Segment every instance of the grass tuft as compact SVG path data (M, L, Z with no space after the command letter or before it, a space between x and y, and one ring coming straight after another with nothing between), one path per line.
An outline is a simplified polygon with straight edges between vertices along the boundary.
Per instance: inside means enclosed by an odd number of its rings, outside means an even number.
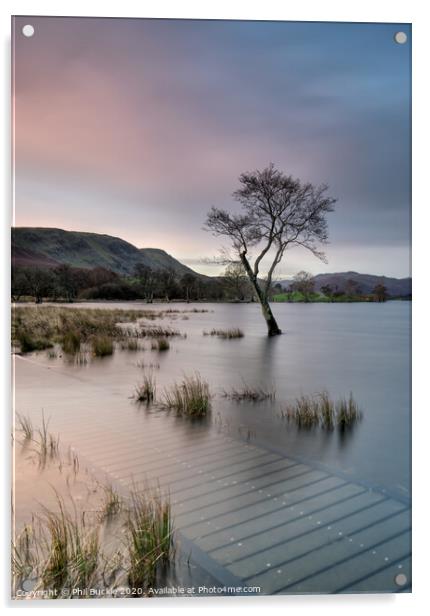
M310 428L318 426L326 430L332 430L336 427L341 430L351 427L362 419L362 413L353 397L352 392L348 399L343 398L336 401L332 400L327 392L325 391L314 396L304 395L298 398L292 403L288 404L286 408L282 411L281 416L289 421L294 421L299 428Z
M62 348L64 352L68 354L73 355L77 354L80 350L81 338L79 332L71 330L65 333L63 337L62 344Z
M197 371L195 375L186 377L180 383L176 383L168 390L164 390L164 407L175 410L177 414L181 416L198 417L206 416L211 411L211 397L208 383L202 379Z
M97 567L100 547L97 528L87 529L83 521L79 522L67 513L63 500L57 495L58 512L45 509L45 529L47 558L42 575L43 588L60 591L64 588L86 588L90 587L94 579Z
M127 512L126 529L126 535L128 554L128 583L133 587L147 589L156 584L158 571L160 566L169 564L172 560L174 555L173 536L173 526L170 501L162 496L159 490L149 490L141 491L133 490L131 497L131 506Z
M233 388L228 391L224 390L222 393L223 397L239 402L245 401L258 402L265 400L269 400L273 401L276 397L276 393L274 389L266 389L262 387L252 387L245 383L241 389Z
M157 345L158 351L163 352L161 351L166 351L170 349L170 345L169 341L165 338L159 338L157 341Z
M137 337L132 337L130 336L121 341L120 342L120 346L121 350L125 350L133 352L140 350L139 342L138 341Z
M222 329L216 329L214 328L208 332L206 331L203 332L203 335L208 336L215 336L224 339L235 339L244 337L244 332L239 328L233 328L224 330Z
M147 373L149 374L144 375L142 383L136 386L135 391L135 399L140 402L150 403L154 401L156 396L156 382L155 378L152 373Z
M16 416L19 430L23 433L24 439L28 441L33 439L34 428L30 419L17 413Z
M96 336L92 341L92 346L93 354L97 357L103 357L108 356L113 354L114 347L113 346L113 341L111 337L105 336Z
M113 487L113 486L109 484L103 486L104 497L103 499L102 506L99 518L101 522L106 520L110 520L114 517L121 511L122 505L122 499Z
M48 340L34 337L25 331L21 331L17 339L20 346L21 353L28 353L45 349L50 348L54 345Z

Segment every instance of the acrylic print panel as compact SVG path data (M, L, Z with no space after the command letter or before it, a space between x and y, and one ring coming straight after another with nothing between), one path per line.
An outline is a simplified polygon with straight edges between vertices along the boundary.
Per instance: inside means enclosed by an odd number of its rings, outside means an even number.
M410 370L410 81L411 27L407 24L311 23L32 17L13 18L14 226L12 233L13 363L14 367L13 598L120 597L402 592L411 591Z

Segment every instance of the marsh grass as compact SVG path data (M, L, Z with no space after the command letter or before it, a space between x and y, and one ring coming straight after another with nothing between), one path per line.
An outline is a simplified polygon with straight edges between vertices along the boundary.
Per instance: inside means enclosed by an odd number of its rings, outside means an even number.
M48 432L49 420L45 421L44 413L42 416L42 426L37 430L38 438L35 442L36 446L36 452L39 458L39 464L44 467L47 461L47 460L57 458L59 454L59 436L54 436L52 433Z
M159 338L157 341L157 347L160 352L166 351L170 349L170 345L169 341L165 338Z
M120 309L70 308L72 307L43 305L41 306L15 306L12 312L12 341L18 343L23 353L49 348L56 342L63 344L64 340L67 348L70 341L67 339L72 331L75 339L79 338L80 342L90 342L95 336L104 336L120 340L124 335L124 331L120 324L135 323L140 319L151 317L162 318L163 312L148 311L133 309L128 310Z
M149 373L144 375L142 383L138 384L135 389L135 394L134 396L137 401L140 402L150 403L154 401L156 396L156 381L151 371Z
M134 489L131 495L131 505L127 512L126 527L126 542L128 554L128 581L130 586L145 589L155 585L157 581L157 574L161 567L170 564L174 557L173 530L173 523L171 510L170 499L163 496L159 489L141 491Z
M125 350L129 351L134 352L141 350L137 337L134 337L130 336L120 341L119 345L121 349L121 350Z
M138 336L145 338L145 337L152 338L165 338L177 336L182 336L181 331L168 327L164 327L157 325L158 326L146 327L141 327L138 332Z
M111 337L103 335L104 336L97 336L93 338L92 343L92 351L95 357L103 357L107 356L112 355L114 350L113 341Z
M206 331L202 332L204 336L215 336L219 338L226 339L235 339L244 337L244 332L239 328L232 328L224 330L222 329L216 329L214 328L208 332Z
M93 516L87 521L85 516L78 513L74 505L70 514L63 498L56 493L56 509L44 508L38 519L25 526L12 545L12 570L15 588L21 587L26 580L31 580L34 590L55 590L61 599L63 589L67 590L66 598L71 597L74 589L115 587L115 582L123 586L128 583L131 587L140 588L147 594L167 568L175 563L174 531L170 499L162 495L159 489L133 490L127 502L122 501L113 489L106 487L106 500L99 516ZM103 553L100 539L105 525L115 516L121 516L119 523L124 532L117 551L109 554Z
M31 421L28 417L21 415L17 412L16 416L18 428L23 434L25 441L29 441L33 440L33 436L34 430L33 425Z
M12 573L15 579L19 582L30 578L37 565L37 556L34 549L35 541L33 525L26 524L14 543L12 545L11 555Z
M43 350L48 348L52 348L53 344L50 340L41 338L37 338L33 336L27 331L22 331L17 335L17 339L21 351L23 354Z
M123 504L121 498L111 484L102 486L103 492L104 497L103 498L99 519L101 522L112 519L120 513Z
M158 363L152 363L154 362L147 363L143 361L138 361L136 364L137 367L142 369L159 370L160 368L160 364Z
M348 399L344 398L339 400L336 407L336 424L341 430L349 427L362 419L362 413L354 399L351 392Z
M281 412L281 417L289 421L295 422L298 427L309 429L318 426L326 430L332 430L336 427L341 430L351 427L362 419L362 413L353 397L352 392L348 398L342 398L336 401L330 398L328 393L325 391L321 393L313 396L303 395L298 398L292 403L288 404L285 409Z
M76 355L80 350L81 341L81 337L78 331L71 330L67 332L63 335L62 344L62 348L64 352L70 355Z
M79 519L75 511L74 516L67 512L63 499L57 494L57 503L58 511L44 510L44 549L46 557L41 577L44 588L50 588L60 591L65 587L69 589L80 588L88 588L95 579L100 549L98 527L86 527L84 515Z
M231 388L229 391L223 390L222 396L237 402L247 401L258 402L265 400L269 400L271 401L275 400L276 392L273 387L272 389L261 387L253 387L244 382L242 388Z
M163 405L167 408L175 410L178 415L192 417L204 417L211 411L211 396L208 383L201 378L200 374L197 372L192 376L185 376L180 383L174 383L169 389L165 389L163 399Z
M92 510L87 508L79 511L71 494L67 501L54 489L55 505L49 508L44 506L39 514L32 516L31 524L26 524L12 543L12 570L15 589L24 587L27 580L34 590L55 590L58 597L72 598L74 589L98 588L103 589L130 586L143 589L144 596L150 594L150 587L158 583L165 583L168 567L175 564L174 529L169 496L162 493L160 489L147 486L140 490L134 484L128 498L121 498L112 485L97 483L96 493L102 488L101 505Z

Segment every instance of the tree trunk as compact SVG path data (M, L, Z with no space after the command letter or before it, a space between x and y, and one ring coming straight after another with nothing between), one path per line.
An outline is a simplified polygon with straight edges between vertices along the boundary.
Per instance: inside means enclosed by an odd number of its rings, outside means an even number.
M268 336L273 336L283 334L277 323L274 317L269 303L267 298L259 298L263 315L266 321L267 326L268 330Z
M260 287L258 283L257 277L255 277L251 267L245 255L241 254L241 259L261 306L263 316L266 322L268 330L268 336L270 337L282 334L282 332L277 323L272 311L266 294Z

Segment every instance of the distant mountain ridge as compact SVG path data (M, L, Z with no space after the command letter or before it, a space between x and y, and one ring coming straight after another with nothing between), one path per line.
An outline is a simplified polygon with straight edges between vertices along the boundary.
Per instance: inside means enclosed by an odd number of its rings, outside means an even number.
M11 241L12 249L12 262L14 266L37 267L52 268L64 263L74 267L87 269L101 267L111 270L121 275L132 275L136 264L140 263L150 267L155 270L172 270L179 276L186 274L200 275L178 261L173 257L163 250L155 248L138 248L126 241L110 235L75 231L68 231L56 228L34 227L13 227Z
M181 263L162 249L152 248L138 248L126 241L110 235L76 231L68 231L56 228L38 227L13 227L12 232L12 262L14 266L52 268L64 263L79 268L90 269L96 267L102 267L113 271L121 275L132 275L136 264L141 263L155 270L172 270L179 276L191 274L200 278L210 279ZM358 273L353 271L347 272L319 274L314 277L316 290L320 291L322 286L329 285L334 289L343 290L348 280L356 282L363 294L371 294L376 284L383 283L392 297L406 297L412 294L412 278L397 278ZM286 289L292 280L279 281Z
M377 284L383 284L387 289L388 294L393 297L407 297L412 295L412 280L410 277L406 278L398 278L359 273L352 271L347 272L319 274L314 277L316 291L320 291L323 286L328 285L335 290L344 291L347 281L351 280L355 282L360 289L362 294L366 295L371 293ZM286 288L291 284L292 280L284 280L280 283Z

